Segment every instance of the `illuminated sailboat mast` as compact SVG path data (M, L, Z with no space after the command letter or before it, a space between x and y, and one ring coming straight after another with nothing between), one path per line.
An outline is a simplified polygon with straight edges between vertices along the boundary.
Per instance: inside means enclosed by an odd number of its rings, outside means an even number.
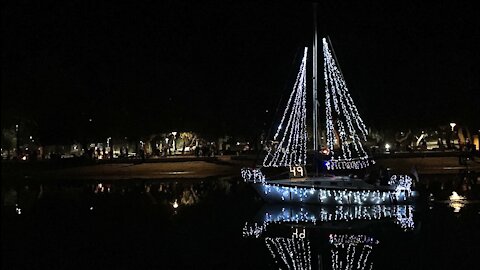
M315 153L318 151L318 106L317 91L318 87L317 83L318 67L317 57L318 53L317 50L318 46L317 21L317 3L313 3L313 7L314 15L313 13L314 23L314 29L313 52L313 82L312 86L313 90L313 128L313 149Z

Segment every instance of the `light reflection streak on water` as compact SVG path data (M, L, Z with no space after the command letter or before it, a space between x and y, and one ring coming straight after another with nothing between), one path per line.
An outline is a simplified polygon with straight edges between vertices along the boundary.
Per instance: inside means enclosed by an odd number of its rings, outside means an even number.
M343 222L368 221L392 220L396 224L406 231L414 229L415 225L413 218L414 216L414 205L384 205L362 206L357 205L353 206L340 206L328 207L324 206L316 207L312 206L308 207L280 206L276 205L268 205L259 212L260 219L253 223L246 222L243 231L244 237L253 237L258 238L260 234L267 230L268 225L273 224L286 224L290 223L295 224L303 224L308 223L319 226L326 222Z
M467 201L465 196L459 196L457 192L453 191L452 193L453 194L449 196L449 206L454 209L454 213L459 213L462 208L466 205Z
M79 207L89 213L100 214L114 204L124 201L130 201L135 204L143 202L137 205L142 208L145 201L152 205L168 206L172 209L198 204L206 197L216 193L226 195L230 193L231 187L235 182L229 177L222 178L185 180L131 180L127 181L121 180L112 181L106 180L87 180L83 182L71 181L50 181L35 183L25 183L24 185L10 186L2 194L2 203L4 207L16 215L31 215L31 210L38 205L42 206L42 201L54 201L58 204L67 207ZM148 200L142 201L142 196ZM173 172L177 173L190 173L188 172Z

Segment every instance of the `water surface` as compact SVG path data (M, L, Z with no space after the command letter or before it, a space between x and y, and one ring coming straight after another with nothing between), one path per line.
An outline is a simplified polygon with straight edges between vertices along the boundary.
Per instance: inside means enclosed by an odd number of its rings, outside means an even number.
M324 207L312 206L298 207L264 204L251 187L238 178L210 178L199 180L162 180L74 181L67 179L61 181L17 180L2 187L2 269L190 269L472 269L478 262L480 230L479 186L474 179L462 175L444 176L425 176L421 179L428 182L427 199L417 204L393 208L377 206L371 207ZM448 199L454 190L467 199L453 202Z

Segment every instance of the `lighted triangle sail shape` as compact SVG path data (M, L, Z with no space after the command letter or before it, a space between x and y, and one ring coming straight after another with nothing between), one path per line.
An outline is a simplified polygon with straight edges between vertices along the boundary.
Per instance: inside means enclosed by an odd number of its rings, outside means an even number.
M325 38L323 38L324 71L325 91L325 102L326 122L325 126L326 134L326 146L329 150L330 160L326 163L327 169L331 170L338 169L362 169L374 163L369 157L362 145L367 139L368 131L350 95L343 76L339 69Z
M265 237L265 243L276 264L279 266L279 269L312 269L312 264L310 242L308 239L293 235L294 236L288 238L284 237Z
M308 48L305 48L303 57L299 71L293 89L291 93L281 120L273 139L273 143L269 149L267 154L264 159L263 167L272 167L306 165L306 146L307 142L306 111L306 65Z
M332 246L331 253L332 263L331 268L332 270L351 269L373 269L373 262L370 255L373 251L375 246L379 245L379 241L374 238L365 235L331 234L329 237L329 241Z
M342 169L363 169L375 163L369 157L363 146L367 139L368 131L349 92L342 74L324 37L323 42L324 70L325 94L325 118L326 146L329 151L329 158L325 165L329 170ZM263 167L276 167L306 165L307 142L306 111L306 72L307 48L305 48L301 65L294 85L281 120L263 163Z

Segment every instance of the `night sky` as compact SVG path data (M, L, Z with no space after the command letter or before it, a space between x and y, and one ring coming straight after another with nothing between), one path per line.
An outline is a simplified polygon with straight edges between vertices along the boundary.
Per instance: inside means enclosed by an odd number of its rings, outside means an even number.
M2 128L27 119L38 127L37 136L46 140L72 138L87 133L97 136L131 136L178 130L197 131L209 136L232 134L251 136L270 126L280 99L287 97L294 81L304 46L312 46L312 4L308 1L292 1L285 3L246 1L136 1L127 4L123 1L10 1L2 5L2 79ZM426 4L421 1L400 1L386 5L384 1L355 1L349 4L338 1L322 1L318 6L320 34L330 36L348 87L368 127L383 128L431 127L453 121L478 127L478 104L480 89L480 17L476 8L460 1L438 1L434 4Z

